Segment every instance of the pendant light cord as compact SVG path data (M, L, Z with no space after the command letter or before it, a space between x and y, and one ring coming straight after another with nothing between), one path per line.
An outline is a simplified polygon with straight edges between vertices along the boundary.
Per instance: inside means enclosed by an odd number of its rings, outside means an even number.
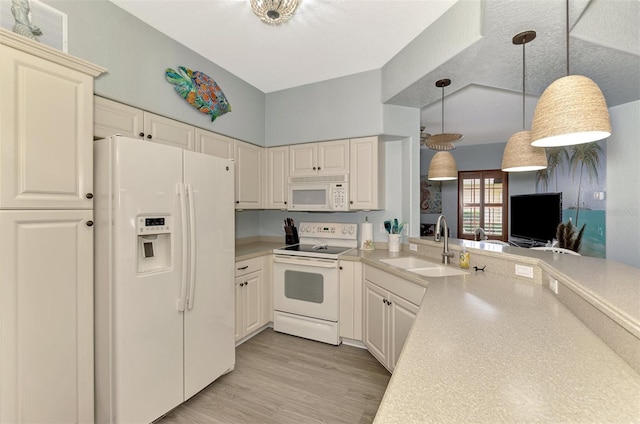
M523 132L525 129L525 80L526 76L525 71L525 63L526 65L525 56L526 35L523 35L523 40L522 44L523 50L523 65L522 70L523 68L522 86L523 90L522 103L522 126Z
M569 24L569 0L566 0L566 72L568 77L570 75L569 62Z
M442 102L441 106L442 112L441 133L442 134L444 134L444 84L442 87Z

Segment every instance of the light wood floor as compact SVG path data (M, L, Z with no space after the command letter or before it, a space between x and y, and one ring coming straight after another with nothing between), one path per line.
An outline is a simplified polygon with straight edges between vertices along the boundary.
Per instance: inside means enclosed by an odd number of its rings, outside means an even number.
M213 423L236 424L334 423L363 424L372 422L390 378L388 371L373 358L366 350L344 345L333 346L275 332L271 329L267 329L236 348L236 367L234 371L220 378L191 399L157 422L162 424Z

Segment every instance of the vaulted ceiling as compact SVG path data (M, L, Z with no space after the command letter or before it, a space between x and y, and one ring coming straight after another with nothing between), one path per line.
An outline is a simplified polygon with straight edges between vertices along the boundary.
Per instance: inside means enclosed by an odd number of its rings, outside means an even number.
M428 132L439 133L441 129L441 89L435 86L435 80L449 77L453 82L445 91L445 131L462 133L465 137L459 146L506 141L513 133L522 130L522 46L512 45L513 35L526 30L536 30L537 38L526 45L526 87L525 128L529 128L537 98L552 81L566 74L566 2L560 0L299 0L299 7L290 21L279 26L268 26L253 14L248 0L110 0L118 6L266 93L380 68L458 2L482 2L482 37L433 70L426 70L422 77L390 99L388 103L421 108L421 123ZM599 84L610 107L640 98L640 0L570 0L570 73L588 76Z

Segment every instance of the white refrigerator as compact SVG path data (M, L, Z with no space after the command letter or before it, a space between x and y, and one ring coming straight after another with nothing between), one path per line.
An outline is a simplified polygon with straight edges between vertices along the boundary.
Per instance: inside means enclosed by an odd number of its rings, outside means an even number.
M115 136L94 142L95 200L95 316L96 422L101 423L148 423L163 415L201 390L235 365L234 253L234 163L228 160L145 141Z

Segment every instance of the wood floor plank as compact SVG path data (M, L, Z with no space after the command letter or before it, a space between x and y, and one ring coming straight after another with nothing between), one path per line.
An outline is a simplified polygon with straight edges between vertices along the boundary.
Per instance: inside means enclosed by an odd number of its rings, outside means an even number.
M390 378L389 372L372 357L366 350L344 345L333 346L275 332L271 329L267 329L236 348L236 370L220 378L188 401L157 421L158 424L359 424L368 424L372 422Z

